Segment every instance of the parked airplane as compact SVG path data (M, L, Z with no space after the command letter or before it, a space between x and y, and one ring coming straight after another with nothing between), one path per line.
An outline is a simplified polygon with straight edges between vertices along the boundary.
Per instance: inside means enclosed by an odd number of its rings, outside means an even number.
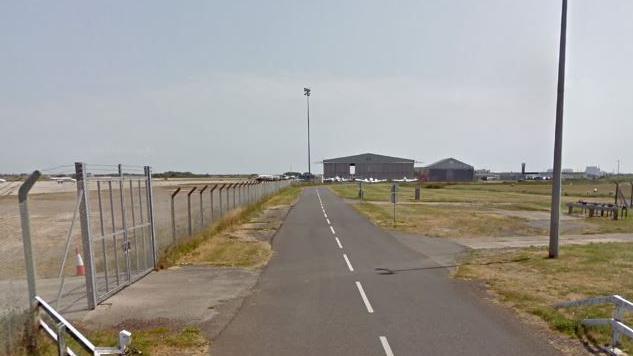
M326 182L331 182L329 183L337 182L341 183L344 182L348 182L351 180L343 177L337 176L336 177L324 178L323 181Z
M409 180L406 176L402 178L404 179L393 179L394 182L405 182L403 183L411 182L415 182L419 180L414 178L410 179Z
M368 178L362 179L357 179L357 181L368 183L378 183L385 182L388 180L384 179L376 179L372 177Z
M4 183L7 181L5 179L1 179L0 177L0 183Z
M71 182L76 182L76 179L69 177L49 177L50 179L55 181L59 184L62 184L68 182L73 183Z
M256 180L261 181L271 181L280 180L280 178L279 176L269 175L258 175L256 178Z

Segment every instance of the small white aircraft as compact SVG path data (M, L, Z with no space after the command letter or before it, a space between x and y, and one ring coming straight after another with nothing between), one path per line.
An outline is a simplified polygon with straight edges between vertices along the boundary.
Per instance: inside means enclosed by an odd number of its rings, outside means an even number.
M258 175L256 178L256 180L261 181L272 181L279 180L279 176L269 175Z
M4 183L7 181L5 179L1 179L0 177L0 183Z
M363 179L358 179L356 180L362 182L367 183L380 183L388 181L385 179L376 179L372 177Z
M393 179L394 182L402 182L406 183L411 182L415 182L419 180L414 178L410 179L409 180L406 176L402 178L404 179Z
M68 182L72 183L77 181L76 180L76 179L69 177L49 177L50 179L55 181L59 184L62 184Z

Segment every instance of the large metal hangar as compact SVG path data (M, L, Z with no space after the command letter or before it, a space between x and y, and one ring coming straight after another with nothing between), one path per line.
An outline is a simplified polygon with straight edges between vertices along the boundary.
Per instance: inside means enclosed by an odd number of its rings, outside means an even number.
M423 168L421 178L424 180L434 182L472 182L474 179L474 167L458 160L453 158L447 158L432 164Z
M369 153L366 153L357 155L337 158L327 159L323 160L324 172L324 179L334 178L338 177L348 179L356 178L359 179L366 179L370 178L379 179L401 179L405 177L410 178L414 177L414 160L410 159L394 157Z

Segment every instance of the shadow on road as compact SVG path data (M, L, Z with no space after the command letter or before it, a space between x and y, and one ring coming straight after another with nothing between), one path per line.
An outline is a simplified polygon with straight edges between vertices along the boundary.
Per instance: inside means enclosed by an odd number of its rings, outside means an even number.
M398 268L375 267L375 271L379 274L387 275L396 273L401 272L418 271L439 269L454 268L467 265L484 265L503 264L519 262L525 261L530 258L524 257L505 261L494 261L483 263L468 263L458 264L444 265L424 266L420 267Z

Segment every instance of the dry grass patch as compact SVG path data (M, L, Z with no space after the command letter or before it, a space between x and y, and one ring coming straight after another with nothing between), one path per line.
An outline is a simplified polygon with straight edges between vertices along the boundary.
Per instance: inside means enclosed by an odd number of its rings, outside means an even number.
M257 268L265 265L273 253L269 242L259 241L245 241L233 239L227 233L209 240L190 253L180 258L179 264L201 264L225 267L248 267Z
M545 194L552 186L548 183L523 183L507 184L483 184L479 183L454 185L428 184L422 186L421 201L414 201L414 185L408 184L399 185L399 203L397 209L398 221L395 226L392 222L392 207L390 203L390 184L365 184L365 203L360 204L357 208L379 226L402 231L440 237L497 236L526 236L547 234L546 223L502 213L503 211L550 212L550 197ZM570 223L570 229L565 233L582 234L615 233L633 233L633 218L613 221L605 217L579 219L577 224ZM580 192L595 185L590 182L565 184L566 189L577 196L563 196L563 211L567 210L565 203L578 201L581 197ZM347 199L358 200L358 184L336 184L329 187L338 195ZM596 196L582 197L586 201L611 202L611 198ZM608 196L607 188L615 186L611 183L601 183L599 193Z
M270 244L266 241L244 238L239 234L235 233L241 226L250 222L257 221L260 217L265 216L267 211L278 209L287 209L297 200L302 190L300 186L292 186L282 190L268 199L245 208L234 211L207 230L193 236L190 240L169 248L166 253L161 259L161 267L167 267L182 264L200 264L227 267L243 267L256 268L265 265L272 254ZM271 229L270 234L275 232Z
M608 343L610 334L608 328L582 328L578 322L584 318L611 317L612 307L605 306L562 309L553 309L553 305L561 302L582 299L588 297L618 294L630 299L633 295L633 243L610 243L579 246L562 246L560 259L548 259L546 249L542 248L479 251L475 252L456 272L456 277L483 281L498 299L521 312L537 316L549 324L552 329L586 340L592 340L601 345ZM624 344L624 348L629 351L633 350L633 344L628 339ZM628 322L633 324L633 318L629 317Z
M502 215L460 207L433 205L398 205L396 214L397 222L393 224L393 207L389 204L361 203L354 205L356 209L380 227L435 237L468 237L491 236L515 236L538 235L546 233L544 229L534 227L529 224L527 219L519 217Z

